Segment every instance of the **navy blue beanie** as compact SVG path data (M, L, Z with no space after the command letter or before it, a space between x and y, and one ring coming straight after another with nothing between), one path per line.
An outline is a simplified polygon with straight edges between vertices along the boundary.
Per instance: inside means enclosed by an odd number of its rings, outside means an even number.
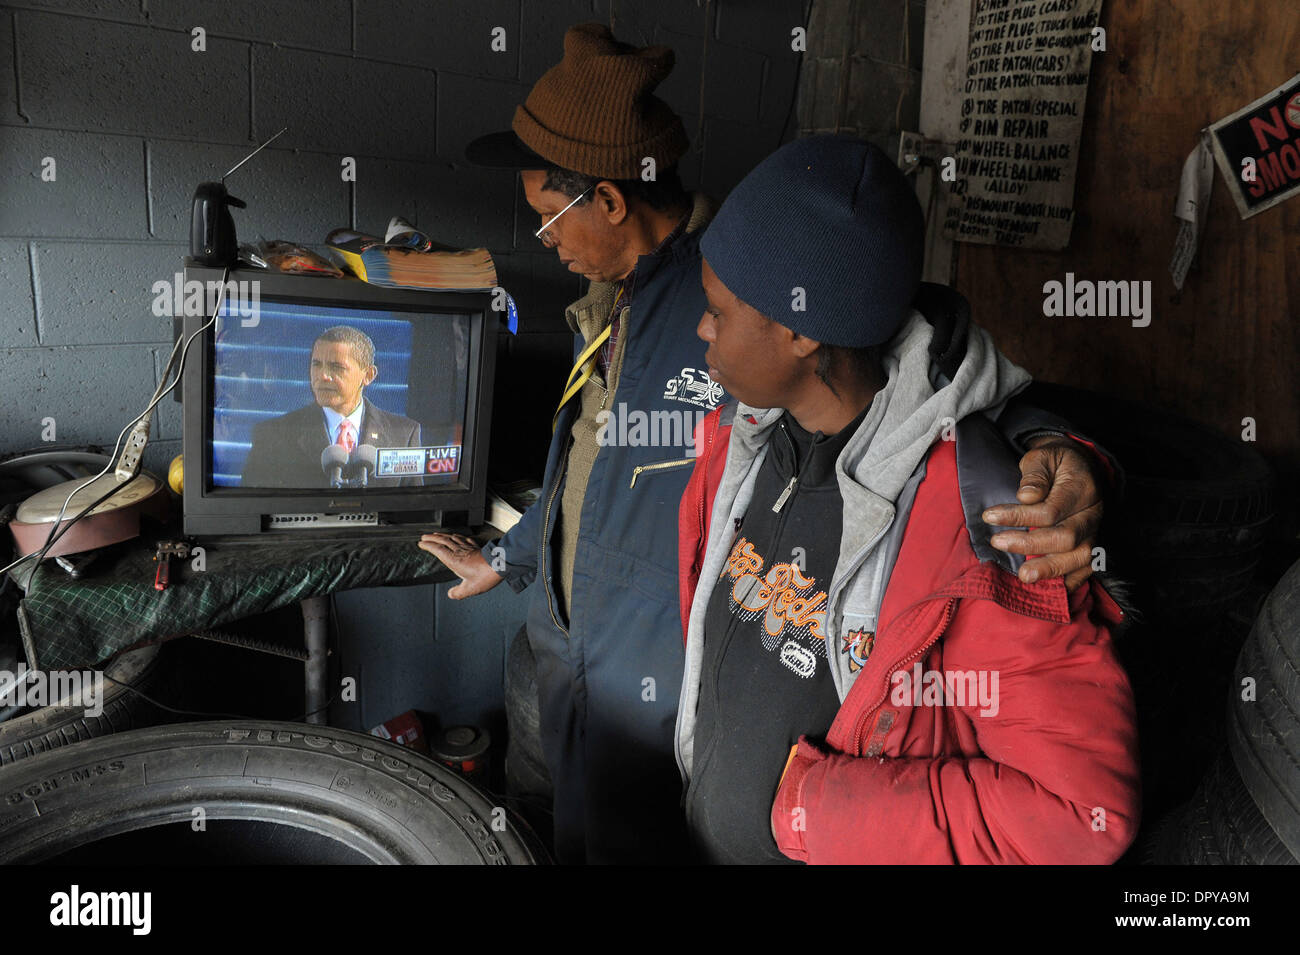
M878 147L862 140L820 135L796 139L764 159L732 190L700 241L701 253L723 284L742 301L797 333L826 344L859 348L889 341L903 324L920 283L925 225L922 210L908 180Z

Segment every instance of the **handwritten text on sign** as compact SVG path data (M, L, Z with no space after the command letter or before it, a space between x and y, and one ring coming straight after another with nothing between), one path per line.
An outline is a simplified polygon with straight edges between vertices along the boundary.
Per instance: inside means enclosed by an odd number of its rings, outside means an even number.
M1102 0L974 0L967 60L967 75L957 151L957 178L944 227L945 237L962 241L1059 250L1068 244L1074 216L1073 199L1078 153L1091 60Z

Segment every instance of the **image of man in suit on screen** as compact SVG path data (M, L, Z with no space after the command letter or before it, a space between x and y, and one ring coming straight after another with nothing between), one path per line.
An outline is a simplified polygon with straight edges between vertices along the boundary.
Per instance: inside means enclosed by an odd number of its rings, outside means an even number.
M251 448L242 473L242 486L264 488L318 488L330 486L330 479L321 463L324 450L333 444L350 456L358 446L369 445L378 448L422 447L420 422L382 409L364 396L364 389L378 377L373 340L356 328L341 325L327 329L314 341L309 364L310 387L316 402L254 426ZM423 477L371 477L367 480L370 487L417 486L423 484Z

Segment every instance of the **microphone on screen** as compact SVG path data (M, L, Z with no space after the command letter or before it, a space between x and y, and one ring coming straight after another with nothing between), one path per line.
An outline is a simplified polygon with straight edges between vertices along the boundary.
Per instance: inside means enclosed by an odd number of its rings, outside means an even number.
M321 467L323 472L328 479L330 488L340 488L342 484L342 470L348 463L348 452L342 447L336 444L330 444L321 453Z
M361 444L353 451L348 463L349 471L355 473L360 482L361 487L367 487L369 477L377 468L377 447L367 444Z

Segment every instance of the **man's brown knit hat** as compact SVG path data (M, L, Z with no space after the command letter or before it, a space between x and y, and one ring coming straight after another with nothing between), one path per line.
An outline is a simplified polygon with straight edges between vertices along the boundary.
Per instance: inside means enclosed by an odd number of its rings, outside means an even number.
M609 179L640 178L645 157L652 157L660 170L673 165L685 152L689 143L682 123L667 104L651 93L671 71L675 60L673 50L660 44L639 49L615 40L608 27L595 22L573 26L565 34L563 59L537 81L523 105L518 107L511 127L524 144L552 164L584 174Z

